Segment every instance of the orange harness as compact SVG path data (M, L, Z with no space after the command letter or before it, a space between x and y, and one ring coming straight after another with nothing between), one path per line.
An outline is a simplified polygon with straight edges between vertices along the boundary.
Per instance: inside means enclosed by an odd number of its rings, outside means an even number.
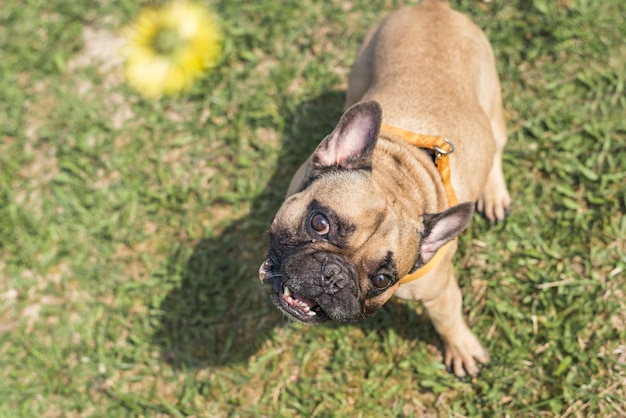
M389 125L383 122L381 126L381 134L388 134L402 139L408 143L418 147L428 149L435 152L435 162L442 179L448 200L449 206L455 206L458 202L451 182L449 156L454 150L454 146L448 139L441 136L417 134L406 130ZM403 277L399 283L404 284L418 279L424 276L432 270L441 260L446 253L453 241L450 241L438 250L437 252L429 262L417 270Z

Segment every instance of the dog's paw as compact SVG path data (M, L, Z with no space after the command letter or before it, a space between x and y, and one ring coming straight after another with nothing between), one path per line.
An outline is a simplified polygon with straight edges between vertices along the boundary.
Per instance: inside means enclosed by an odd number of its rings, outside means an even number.
M488 363L489 359L489 354L474 335L466 326L449 338L444 338L444 351L445 349L444 362L446 367L458 377L463 378L468 375L475 376L479 373L479 365L484 365Z
M494 226L505 220L509 213L512 201L505 184L504 179L500 176L490 176L481 196L478 200L476 206L477 211L487 218Z

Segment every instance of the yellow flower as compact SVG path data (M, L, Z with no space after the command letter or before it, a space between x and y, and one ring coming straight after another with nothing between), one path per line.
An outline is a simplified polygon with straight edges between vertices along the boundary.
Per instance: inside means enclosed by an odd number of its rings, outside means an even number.
M130 85L146 96L153 98L176 93L189 87L206 71L215 66L221 51L222 34L216 18L203 6L193 3L181 1L176 1L159 9L147 9L141 12L137 19L126 31L127 42L121 52L126 59L125 71L127 80Z

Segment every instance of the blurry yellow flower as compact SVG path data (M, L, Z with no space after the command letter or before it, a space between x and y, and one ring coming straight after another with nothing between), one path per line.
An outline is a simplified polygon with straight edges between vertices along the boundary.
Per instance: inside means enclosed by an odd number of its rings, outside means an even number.
M202 73L215 65L220 55L222 35L217 19L203 6L188 2L176 1L160 9L147 9L141 12L137 19L126 31L127 42L121 52L126 59L126 77L129 84L148 97L157 98L165 94L174 94L191 86Z

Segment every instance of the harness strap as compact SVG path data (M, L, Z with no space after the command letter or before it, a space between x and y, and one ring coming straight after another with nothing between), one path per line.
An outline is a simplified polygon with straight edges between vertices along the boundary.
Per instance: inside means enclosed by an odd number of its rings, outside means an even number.
M433 151L435 154L435 164L441 176L446 193L449 206L457 205L458 201L452 185L450 170L449 156L454 150L454 145L446 138L442 136L419 134L389 125L383 121L380 131L382 135L391 135L402 139L408 143L418 147ZM399 283L404 284L418 279L429 273L441 260L447 252L453 241L450 241L438 250L431 260L417 270L403 277Z
M446 138L442 136L418 134L399 128L395 127L383 122L381 126L381 134L390 134L400 138L412 145L434 151L436 156L435 163L443 181L447 196L449 205L454 207L458 202L452 184L450 171L449 156L454 150L454 145Z

